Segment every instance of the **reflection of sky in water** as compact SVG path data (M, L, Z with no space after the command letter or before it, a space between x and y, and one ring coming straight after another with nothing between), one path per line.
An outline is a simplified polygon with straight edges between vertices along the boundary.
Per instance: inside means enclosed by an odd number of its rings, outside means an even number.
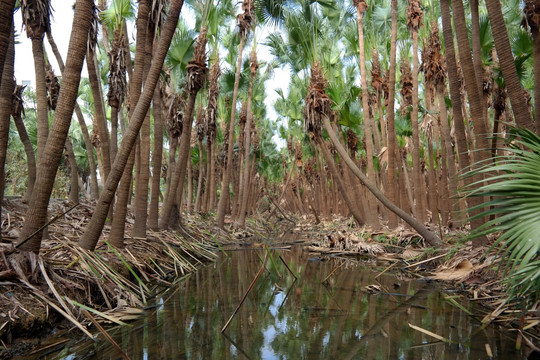
M295 283L281 263L277 262L278 272L271 265L258 281L223 336L220 330L234 310L260 267L264 254L253 251L233 252L230 259L199 269L200 273L185 280L184 285L175 294L156 298L157 307L145 313L139 323L135 322L132 327L109 332L127 351L131 358L148 360L161 359L290 359L431 359L485 358L485 344L489 343L499 359L516 359L522 357L513 351L515 338L489 327L482 332L475 331L478 326L469 316L444 301L442 293L428 285L387 274L374 279L383 270L373 271L371 266L356 263L341 267L332 275L333 283L323 285L322 280L341 264L338 260L310 262L291 252L282 252L283 256L299 277ZM104 341L97 344L89 343L60 357L44 357L44 359L119 359L116 349ZM451 339L455 344L440 343L427 346L433 339L408 327L409 322ZM376 284L402 296L391 296L384 293L369 295L359 289L370 284ZM396 282L401 283L397 289L392 288Z

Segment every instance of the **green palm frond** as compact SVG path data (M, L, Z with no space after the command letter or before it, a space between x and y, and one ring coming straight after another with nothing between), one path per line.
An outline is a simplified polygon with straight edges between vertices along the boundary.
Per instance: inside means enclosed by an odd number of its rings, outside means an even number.
M493 165L486 165L468 174L480 173L488 176L484 183L472 183L468 189L468 196L490 197L490 200L479 206L470 209L470 211L480 208L487 209L473 217L493 217L489 221L471 233L471 237L501 233L492 248L500 246L499 252L503 253L505 267L503 269L507 284L508 297L520 297L526 300L536 301L540 290L540 222L540 138L534 133L526 129L513 129L518 137L505 148L505 155L499 156Z

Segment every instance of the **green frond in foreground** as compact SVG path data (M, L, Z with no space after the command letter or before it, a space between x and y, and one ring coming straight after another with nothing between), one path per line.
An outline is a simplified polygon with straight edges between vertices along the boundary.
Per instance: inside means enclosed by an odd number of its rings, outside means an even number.
M511 129L517 136L514 141L505 148L504 155L498 156L493 165L483 167L474 171L482 173L487 177L484 185L475 183L468 190L468 196L477 196L486 197L490 199L480 206L485 211L475 216L480 217L492 216L490 220L471 233L472 237L491 234L500 233L492 248L499 247L499 252L503 255L504 276L507 286L507 293L510 299L523 301L530 304L539 298L540 284L540 137L527 129Z

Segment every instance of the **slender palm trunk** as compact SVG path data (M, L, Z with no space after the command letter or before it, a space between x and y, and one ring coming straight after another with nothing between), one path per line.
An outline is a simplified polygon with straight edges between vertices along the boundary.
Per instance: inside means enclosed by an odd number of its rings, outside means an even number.
M28 180L27 189L23 198L25 201L29 201L31 197L33 187L35 183L36 177L36 164L35 153L22 118L21 118L20 114L13 114L14 123L15 123L19 136L24 148L27 160L28 176Z
M367 73L365 63L365 55L363 25L363 13L361 8L360 10L361 2L357 7L358 32L359 36L359 47L360 65L362 94L362 102L364 122L366 147L367 169L367 176L375 182L375 174L373 160L374 149L373 148L373 130L372 132L374 122L370 114L368 97L369 97L367 81ZM373 227L378 227L378 215L376 211L367 211L366 223ZM368 207L372 209L376 209L376 206L370 204L375 204L375 199L370 195L367 199Z
M153 102L154 128L154 149L152 153L152 175L150 201L148 221L148 228L155 230L159 229L158 222L159 196L161 192L160 188L161 180L161 171L163 151L163 142L164 124L162 114L162 107L161 92L157 86L154 93Z
M217 224L219 228L224 228L224 224L226 207L227 197L225 194L229 195L229 184L231 176L233 164L233 160L234 130L236 118L236 108L242 63L242 56L246 37L242 36L239 43L237 65L234 85L230 120L229 127L229 139L227 153L227 164L223 179L221 186L221 193L218 205L217 220Z
M162 28L161 36L159 41L158 48L154 55L152 64L146 80L145 88L134 109L128 127L125 132L122 143L112 168L111 174L107 180L106 185L101 195L93 215L79 243L85 249L94 250L104 225L110 205L134 144L153 96L154 90L159 78L160 72L178 20L183 3L183 0L172 0L165 24Z
M83 116L82 111L77 103L75 103L75 113L79 123L87 152L90 172L91 198L95 200L99 197L99 188L97 178L97 169L95 160L93 154L94 154L93 147L86 123ZM48 41L55 56L59 67L62 74L63 74L65 66L64 67L64 62L59 51L50 31L46 33Z
M95 116L94 121L95 126L100 139L100 144L104 177L102 180L102 184L104 184L111 170L110 143L104 104L102 90L101 82L98 71L95 54L91 49L88 49L86 61L89 80L94 101Z
M168 229L172 210L176 198L177 199L182 197L178 195L183 193L187 167L190 160L190 144L193 115L197 94L190 94L184 117L182 134L180 138L179 152L178 159L175 165L171 180L170 190L168 196L165 200L159 222L159 227L162 229ZM181 207L181 202L178 200L178 206Z
M387 110L388 140L388 197L391 202L395 203L397 199L396 194L396 163L394 155L396 151L397 143L395 124L394 117L395 116L394 109L395 84L396 64L396 52L397 30L397 0L391 0L392 16L391 45L390 52L389 85L389 98ZM388 225L390 229L397 227L397 218L393 212L388 214Z
M47 94L45 79L46 74L45 69L45 61L44 57L42 36L35 36L31 39L36 81L37 123L37 133L38 131L37 139L38 159L40 159L43 154L48 135L49 128Z
M78 179L79 179L76 160L72 144L69 138L66 138L65 149L70 167L70 185L69 200L75 204L79 203L79 183Z
M40 248L41 242L41 232L37 231L45 224L47 216L47 209L49 200L67 136L77 96L86 47L87 38L93 11L93 0L78 0L75 8L73 24L68 51L69 56L67 61L53 122L46 147L43 156L38 164L38 171L40 175L36 180L32 197L30 201L23 228L19 237L19 243L34 235L20 247L21 250L38 252Z
M206 166L203 162L203 148L202 141L199 141L198 145L199 149L198 175L196 195L194 210L196 212L200 212L201 210L202 195L203 179L205 174L204 174Z
M422 224L415 219L415 218L398 207L383 194L360 170L348 155L346 149L341 145L333 128L328 118L324 117L323 121L324 126L342 159L348 165L355 175L369 190L383 205L406 222L420 234L428 243L434 247L441 247L442 243L435 233L430 231Z
M4 62L1 68L2 72L0 78L1 81L0 86L0 215L2 211L2 201L4 196L5 180L5 165L7 153L9 135L10 117L12 106L12 99L13 89L15 88L14 75L14 58L15 54L14 47L14 33L13 26L10 26L10 31L8 45L5 49L6 53L4 58ZM35 165L35 158L34 160L34 167ZM2 237L0 232L0 239Z
M425 223L427 219L426 218L425 186L424 185L422 170L420 163L420 141L418 119L418 108L419 106L418 91L419 60L418 59L418 31L414 29L412 33L413 43L413 71L412 75L413 81L412 106L411 117L412 133L413 147L411 151L412 155L413 165L412 172L414 196L415 201L414 206L416 216L421 223Z

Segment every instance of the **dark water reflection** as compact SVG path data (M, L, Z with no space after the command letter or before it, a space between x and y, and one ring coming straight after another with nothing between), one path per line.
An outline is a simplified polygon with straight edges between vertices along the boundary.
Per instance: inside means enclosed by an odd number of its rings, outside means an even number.
M221 330L260 268L265 254L264 250L230 252L230 258L223 256L214 264L202 268L183 283L176 291L167 293L157 299L157 307L131 326L118 328L109 332L133 359L487 359L486 348L488 343L496 359L517 359L523 356L513 350L515 334L491 326L482 330L478 322L444 300L445 294L437 290L433 284L403 279L400 275L385 274L376 278L380 271L374 271L375 264L353 262L336 259L321 261L310 259L298 249L279 252L298 278L295 282L276 253L261 276L224 334ZM120 359L120 354L104 340L99 342L71 345L45 359ZM409 327L410 323L452 340L451 344L440 342ZM368 284L378 284L384 293L369 294L361 289ZM324 285L323 280L340 265L341 265ZM473 310L473 303L464 305Z

